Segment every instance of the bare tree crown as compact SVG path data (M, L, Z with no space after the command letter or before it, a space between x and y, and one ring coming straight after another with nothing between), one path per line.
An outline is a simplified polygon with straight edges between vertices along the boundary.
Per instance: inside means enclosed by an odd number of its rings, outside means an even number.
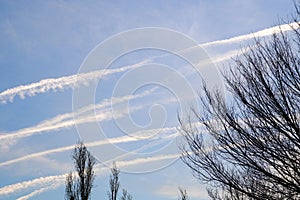
M193 113L186 122L180 118L181 129L187 143L182 149L182 159L187 166L191 168L195 177L210 184L209 195L214 199L300 199L300 134L299 130L300 98L300 32L299 27L293 27L292 33L281 32L274 34L270 40L255 40L255 44L251 46L239 57L235 59L235 65L231 66L230 70L223 74L226 82L228 91L232 94L232 101L228 103L218 90L211 91L204 85L205 95L200 97L203 105L203 111L192 109ZM192 123L192 119L196 119L203 126L204 130ZM205 136L213 139L208 146L205 142Z

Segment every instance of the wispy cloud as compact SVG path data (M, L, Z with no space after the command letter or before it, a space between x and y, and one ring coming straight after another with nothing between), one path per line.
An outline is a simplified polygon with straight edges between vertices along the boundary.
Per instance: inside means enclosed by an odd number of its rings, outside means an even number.
M113 69L109 69L94 71L87 73L79 74L57 78L44 79L38 82L33 83L26 85L22 85L12 88L6 90L0 93L0 103L4 104L8 102L13 102L14 98L18 95L22 100L27 96L34 96L37 94L44 93L50 91L63 91L67 89L70 89L84 85L88 85L89 83L98 79L102 77L117 73L123 72L143 65L148 62L146 59L145 61L131 65L119 68Z

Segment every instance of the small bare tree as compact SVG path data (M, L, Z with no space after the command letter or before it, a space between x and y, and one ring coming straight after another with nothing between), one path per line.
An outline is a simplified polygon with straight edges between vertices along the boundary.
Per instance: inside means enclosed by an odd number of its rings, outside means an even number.
M117 199L118 191L120 186L119 177L120 170L117 167L115 163L113 163L113 167L111 169L111 173L109 182L110 186L110 191L108 193L109 200L115 200Z
M187 189L180 188L179 186L179 190L180 194L178 195L180 195L178 199L179 200L189 200L188 194L186 190Z
M117 200L119 188L120 188L120 184L119 177L120 171L117 167L117 166L114 161L112 168L111 169L111 173L109 181L110 191L109 189L108 194L109 200ZM126 189L122 189L122 195L120 199L121 200L131 200L133 199L131 195L130 194Z
M76 145L74 150L73 157L76 172L77 173L73 175L72 171L69 174L66 178L65 199L68 200L87 200L89 199L91 195L91 191L93 186L93 182L95 178L95 174L93 168L96 162L96 160L94 156L88 151L85 145L81 142Z
M122 191L122 195L121 200L132 200L132 196L130 195L126 189L123 189Z
M242 56L237 58L235 64L225 76L228 90L232 95L232 101L226 100L219 91L209 91L204 84L205 95L201 97L204 109L200 114L198 110L193 109L193 113L186 122L181 119L181 130L187 142L187 146L183 147L182 159L187 166L191 168L195 177L210 184L209 195L214 199L234 199L238 200L247 199L267 200L288 199L300 199L300 125L299 121L300 111L300 38L299 21L295 20L292 33L282 32L276 34L269 40L255 40L255 45L251 46ZM205 129L200 128L196 123L192 123L195 118ZM204 137L213 138L208 144Z

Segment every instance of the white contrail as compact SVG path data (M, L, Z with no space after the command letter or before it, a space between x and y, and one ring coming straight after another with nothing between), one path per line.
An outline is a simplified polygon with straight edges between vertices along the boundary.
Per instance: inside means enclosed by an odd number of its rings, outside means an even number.
M13 102L15 96L19 96L22 100L27 96L35 96L36 94L43 93L50 91L63 90L89 84L89 82L94 81L102 77L116 73L124 72L125 71L136 68L143 65L149 61L145 59L145 61L131 65L119 68L113 69L106 69L79 74L57 78L44 79L38 82L33 83L26 85L22 85L12 88L6 90L0 93L0 103L4 104L8 102Z
M221 55L216 56L213 58L212 59L213 63L221 63L225 61L229 60L235 57L240 55L246 51L248 50L246 49L236 49L238 50L233 50Z
M26 181L6 186L0 188L0 196L8 195L14 193L22 191L31 188L42 188L35 191L29 194L31 197L39 194L44 191L51 189L54 189L64 184L65 178L67 174L61 174L63 175L50 176L37 178L29 181ZM179 152L174 154L169 154L156 156L152 156L143 158L139 158L131 160L126 160L116 161L119 168L127 167L137 165L164 160L170 159L179 158L181 154ZM135 140L131 138L119 137L120 138L114 138L109 142L115 142L128 141ZM109 172L109 170L104 170L98 163L95 167L95 171L98 175L105 172L105 171ZM172 138L177 137L178 133L170 135L164 138ZM165 128L168 130L172 130L177 128L172 127L170 128ZM69 149L74 148L74 146L64 147ZM89 143L89 146L93 146L94 143ZM111 160L106 163L113 162ZM49 186L50 184L50 188L48 188ZM101 141L104 142L106 141Z
M96 121L109 120L113 118L112 114L108 111L103 111L95 116L93 111L97 109L102 109L109 106L109 105L131 100L132 99L143 97L152 93L157 88L153 88L140 94L131 95L120 97L114 97L110 99L104 99L101 103L94 105L90 105L83 108L75 112L62 114L47 120L43 121L36 125L31 127L25 128L8 133L2 133L0 136L0 141L5 141L10 139L14 140L30 136L37 134L40 134L44 132L55 131L71 127L75 125L75 122L73 119L74 115L78 119L76 122L78 124L88 123ZM214 62L220 62L230 58L238 53L235 51L229 54L219 58ZM89 115L82 116L86 112L90 112ZM122 117L125 113L121 113L118 117ZM76 116L81 116L80 118Z
M106 140L102 140L91 142L86 143L84 144L88 147L102 146L100 145L113 144L124 143L137 141L148 140L153 140L158 138L156 137L148 137L152 135L153 135L153 131L155 133L159 132L160 134L158 135L162 135L164 131L165 132L175 131L177 127L169 127L171 128L166 127L166 128L157 129L153 129L144 131L139 131L135 133L131 134L131 136L124 136L112 138L107 138ZM26 155L21 157L6 161L0 163L0 167L9 165L35 158L51 154L58 153L74 149L74 145L69 145L71 146L60 147L62 148L57 148L39 152ZM172 139L177 136L178 136L178 132L170 135L164 136L160 139Z
M103 121L110 120L114 118L118 118L124 116L128 111L124 109L113 116L111 112L109 111L102 111L101 113L97 114L92 113L88 115L85 115L81 117L76 119L76 123L74 119L70 119L53 124L48 124L48 121L43 122L33 127L26 128L10 133L2 135L0 135L0 139L1 143L9 141L14 141L18 139L34 135L43 133L44 132L59 130L72 127L75 125L94 122L97 121Z
M52 90L63 89L75 87L80 85L73 85L77 82L79 84L86 84L91 81L95 80L103 75L108 75L103 71L98 73L94 73L94 72L83 74L79 77L76 75L54 79L46 79L39 82L13 88L3 91L0 95L0 102L5 103L8 101L13 101L14 97L18 95L22 98L26 96L32 96L39 93L43 93ZM10 185L0 188L0 196L9 194L33 187L46 187L50 185L54 185L58 187L64 183L65 175L60 175L56 176L51 176L38 178L30 181L27 181ZM251 39L255 37L262 37L272 35L280 30L285 31L289 31L293 29L291 27L298 28L298 23L291 23L273 27L266 29L250 34L243 35L223 40L220 40L203 44L201 46L205 47L210 46L217 45L240 42L241 41ZM118 163L120 167L131 165L139 164L173 158L180 155L176 154L167 155L145 158L141 158L129 161L119 161ZM120 72L136 67L139 64L118 69L114 69L109 72L106 71L108 74ZM66 124L61 127L67 127L70 125ZM40 192L37 192L32 194L34 195ZM67 116L59 116L63 118ZM56 120L59 121L58 117Z
M15 184L5 186L1 188L0 189L0 196L2 196L18 192L29 188L36 187L47 187L47 186L55 184L55 185L64 183L66 174L62 175L58 175L52 176L42 177L27 181L20 182Z
M139 63L121 68L113 69L100 70L98 71L75 75L67 76L59 78L45 79L38 82L33 83L26 85L22 85L12 88L6 90L0 93L0 103L4 104L8 102L13 102L15 96L18 96L22 99L28 96L33 96L40 93L44 93L51 90L55 91L58 90L63 90L69 88L77 87L81 85L87 84L91 81L96 80L99 78L110 74L122 72L134 68L136 68L149 62L151 60L146 60ZM298 22L292 22L294 23L280 25L258 31L254 33L242 35L223 40L219 40L197 45L200 46L205 47L224 44L240 42L240 41L252 39L255 37L263 37L271 35L280 31L286 32L291 30L294 28L299 28Z
M242 35L234 37L228 39L220 40L215 41L202 44L199 46L206 47L216 45L220 45L224 44L240 42L242 41L251 39L261 37L269 36L275 33L279 33L280 31L284 32L293 30L294 29L298 29L299 27L299 22L294 22L292 23L280 25L265 29L249 34Z
M31 188L40 188L44 187L45 188L49 186L54 189L64 184L65 178L67 174L64 174L60 175L50 176L37 178L29 181L20 182L15 184L13 184L0 188L0 196L8 195L14 193L15 193ZM153 157L139 158L131 160L123 161L118 161L117 164L119 168L141 164L169 159L178 158L182 154L169 154L167 155L157 156ZM100 168L99 163L95 169L95 171L99 171L103 168ZM40 192L36 192L37 195Z
M45 187L35 190L32 192L24 196L19 197L17 200L25 200L29 199L34 196L38 195L46 191L57 188L56 184L54 182L51 186Z
M93 122L98 121L105 121L110 120L114 118L119 118L125 115L129 111L125 109L117 112L113 115L112 112L107 109L111 104L116 104L143 97L148 95L152 93L156 88L156 87L145 91L139 94L130 95L119 97L113 97L110 99L105 99L98 104L85 106L77 111L72 112L59 115L47 120L43 121L38 124L34 126L18 130L13 132L7 133L0 135L0 140L3 144L3 141L20 139L21 138L43 133L44 132L55 131L63 129L72 127L76 124L80 124ZM143 107L136 107L131 109L131 111L134 111ZM76 121L72 118L76 116Z

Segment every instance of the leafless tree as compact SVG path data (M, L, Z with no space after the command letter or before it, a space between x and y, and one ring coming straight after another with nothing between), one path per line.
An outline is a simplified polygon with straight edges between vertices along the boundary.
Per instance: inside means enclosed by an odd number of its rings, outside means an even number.
M186 189L181 188L179 187L180 196L179 196L178 200L189 200L189 199Z
M94 157L87 149L85 145L81 142L76 145L74 150L73 157L76 173L74 176L72 172L70 172L66 179L65 198L65 199L70 200L87 200L90 198L91 194L91 190L93 186L93 182L95 178L95 174L93 168L95 164L96 161Z
M110 186L110 191L108 193L109 200L115 200L117 199L118 191L120 186L119 177L120 170L117 167L115 163L113 163L113 167L111 169L111 173L109 182Z
M231 98L225 98L218 89L212 91L204 84L205 95L200 97L203 106L203 110L192 109L192 114L186 119L180 119L181 129L187 143L182 149L182 160L192 171L195 177L209 184L209 194L212 199L234 199L238 200L247 199L266 199L270 200L285 199L300 199L300 126L299 122L300 104L300 36L299 23L295 24L292 32L280 32L265 40L256 39L255 44L251 46L239 57L235 59L235 63L228 72L223 73L228 90L231 94ZM200 122L201 126L195 122Z
M113 163L113 165L111 169L111 173L109 181L110 191L109 189L108 194L109 200L116 200L118 196L118 192L120 187L120 183L119 178L120 171L115 163ZM131 200L133 199L131 195L126 189L122 189L122 195L120 199L121 200Z
M132 200L132 196L130 195L126 189L123 189L122 191L122 195L121 200Z

